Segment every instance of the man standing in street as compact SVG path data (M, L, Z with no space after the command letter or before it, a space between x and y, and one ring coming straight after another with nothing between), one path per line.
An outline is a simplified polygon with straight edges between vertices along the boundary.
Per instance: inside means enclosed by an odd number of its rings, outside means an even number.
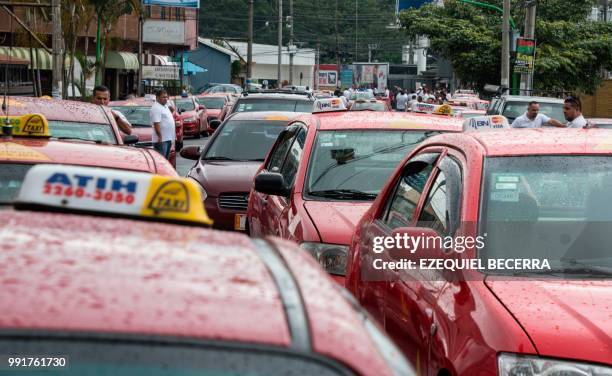
M152 140L155 149L167 159L169 159L170 153L171 145L175 138L175 124L173 116L167 105L169 96L165 89L160 89L156 94L156 102L151 106L150 113L150 119L153 129Z
M574 107L568 104L568 99L564 105L564 114L569 123L566 125L555 119L539 113L539 103L535 101L529 102L526 113L516 118L512 124L512 128L540 128L544 125L548 125L562 128L569 127L571 122L575 119L579 121L578 116L573 111ZM578 128L582 128L586 123L582 117L582 119L585 123ZM568 112L571 112L570 117L568 117ZM572 128L576 128L579 126L571 126Z
M103 85L100 85L93 88L93 94L91 102L94 104L104 106L108 106L110 98L110 93L109 88ZM130 135L132 132L131 124L123 114L119 111L115 110L111 110L111 111L119 129L125 134Z
M406 111L406 106L408 102L408 97L406 93L402 90L398 96L397 95L396 103L397 111L403 112Z

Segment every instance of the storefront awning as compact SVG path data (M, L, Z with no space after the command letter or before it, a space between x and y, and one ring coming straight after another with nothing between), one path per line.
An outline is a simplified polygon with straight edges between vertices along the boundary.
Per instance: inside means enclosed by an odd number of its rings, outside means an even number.
M105 67L112 69L138 70L139 68L138 58L136 54L128 52L124 52L110 51L108 54Z
M194 75L194 74L207 72L208 70L200 66L187 61L188 62L184 62L183 66L183 70L185 75Z
M22 47L0 47L0 55L28 61L28 65L31 60L30 57L30 48ZM43 70L52 70L52 58L51 54L44 49L40 48L32 48L36 59L36 63L34 67Z

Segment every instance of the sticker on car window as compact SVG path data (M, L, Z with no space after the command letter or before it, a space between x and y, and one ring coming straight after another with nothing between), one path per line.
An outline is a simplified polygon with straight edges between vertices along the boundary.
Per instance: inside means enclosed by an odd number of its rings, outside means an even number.
M347 138L347 135L345 134L334 134L334 137L337 138Z
M319 145L322 147L330 147L334 146L334 143L332 142L323 142Z
M519 177L517 176L511 176L503 175L501 176L497 176L497 179L496 177L497 182L502 182L500 183L507 182L505 183L511 182L518 183L519 181Z
M495 185L495 189L498 190L517 190L517 184L515 183L496 183Z
M518 202L519 200L519 192L517 191L511 191L507 190L509 191L495 191L491 192L491 201L504 202Z

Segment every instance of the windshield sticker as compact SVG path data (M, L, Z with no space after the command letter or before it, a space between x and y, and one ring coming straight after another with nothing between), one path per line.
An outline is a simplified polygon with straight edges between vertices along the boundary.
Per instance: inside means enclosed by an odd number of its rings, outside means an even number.
M347 138L347 135L345 134L334 134L334 137L337 138Z
M330 147L334 146L334 143L332 142L323 142L319 145L322 147Z
M493 191L495 192L491 192L491 201L506 202L518 202L519 200L519 192L517 191Z
M495 185L495 189L498 190L517 190L517 184L515 183L496 183Z
M519 176L515 176L509 175L511 176L503 175L501 176L497 176L496 179L497 182L506 183L515 182L513 183L518 183L519 181Z

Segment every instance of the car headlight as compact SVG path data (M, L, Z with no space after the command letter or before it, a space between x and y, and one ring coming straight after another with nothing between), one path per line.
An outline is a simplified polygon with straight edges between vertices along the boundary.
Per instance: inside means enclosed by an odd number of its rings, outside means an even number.
M612 376L612 368L608 367L570 361L566 361L514 354L503 353L498 356L498 374L501 376Z
M300 244L301 248L309 252L326 271L331 274L343 276L346 274L346 266L348 250L348 246L335 244L312 242L305 242Z
M206 200L207 196L207 192L197 180L189 176L187 176L187 179L191 180L199 189L202 197L202 201L204 202Z
M195 122L196 120L196 118L194 117L188 117L190 118L185 118L184 117L183 122Z

